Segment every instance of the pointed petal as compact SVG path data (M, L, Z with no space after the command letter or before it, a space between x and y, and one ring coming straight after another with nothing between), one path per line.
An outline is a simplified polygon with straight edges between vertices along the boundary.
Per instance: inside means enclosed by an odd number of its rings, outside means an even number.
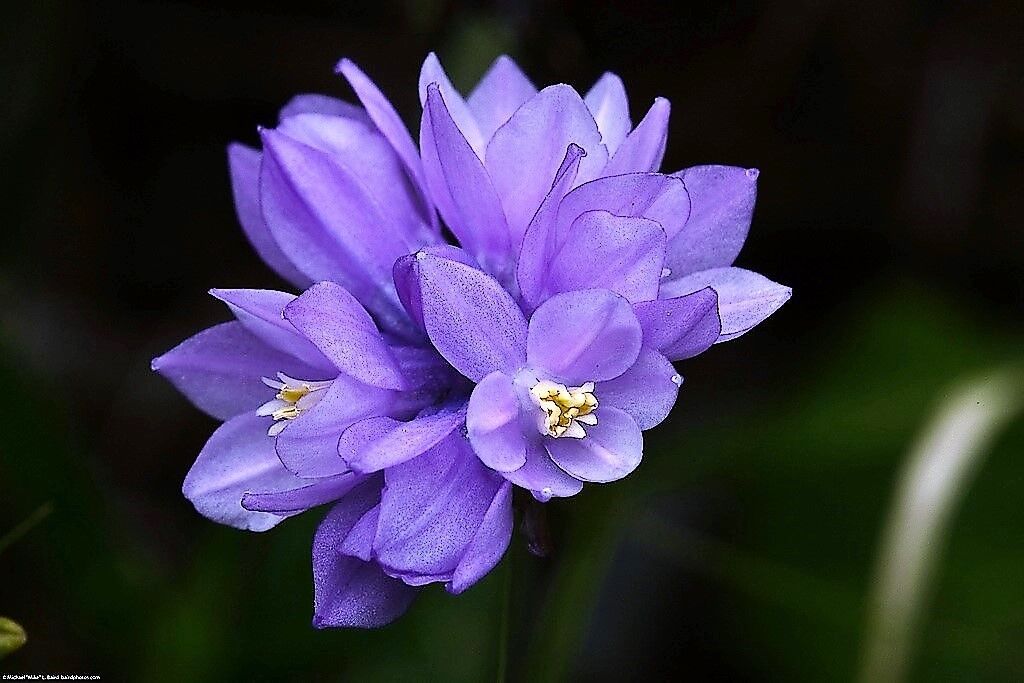
M296 141L283 133L265 130L263 136L265 152L261 173L261 204L266 222L282 251L310 277L316 280L333 280L345 286L388 329L401 330L408 323L395 294L391 276L391 269L395 259L416 248L405 242L400 230L394 229L354 175L345 169L336 158Z
M474 537L467 547L453 574L452 580L445 586L449 593L456 594L461 593L478 581L497 565L507 549L511 538L513 525L512 500L512 484L505 482L494 497Z
M477 455L483 463L492 469L502 472L514 471L526 463L526 440L521 426L519 401L511 377L500 372L494 372L485 377L474 389L470 398L466 422L469 439Z
M269 346L294 357L311 366L323 370L318 376L301 378L319 380L333 376L333 365L311 342L300 334L292 324L283 318L283 311L296 297L291 294L269 290L241 289L211 289L210 294L227 305L242 325Z
M719 337L722 327L718 312L718 297L713 288L708 287L690 294L679 297L642 302L634 305L634 310L644 331L644 344L661 352L671 360L681 360L695 356L708 349Z
M232 189L238 219L248 240L262 260L281 277L301 289L308 285L311 280L294 265L278 246L264 220L259 203L259 178L262 153L238 143L233 143L227 147Z
M686 169L674 175L683 178L691 197L692 211L684 227L670 242L666 258L666 265L678 276L712 268L730 266L740 252L748 233L755 205L758 170L724 166L699 166Z
M241 505L247 510L259 512L267 512L283 515L293 514L307 510L313 507L339 500L354 487L366 479L354 473L344 473L339 475L313 480L302 480L306 482L313 482L297 488L275 492L247 492L242 496Z
M529 365L535 369L547 371L560 380L572 384L608 380L620 375L634 363L640 351L642 330L629 304L624 298L606 290L585 290L556 295L540 306L530 319L527 356Z
M586 95L584 99L595 120L602 135L602 140L610 156L614 154L632 128L629 112L628 98L621 78L615 74L606 71L598 80Z
M613 407L600 406L597 410L599 424L587 428L587 436L581 439L561 438L546 438L544 443L553 461L563 470L582 481L599 482L611 482L625 477L637 467L642 459L643 443L641 431L634 420L625 412Z
M420 252L414 264L419 276L426 330L435 347L458 371L475 382L498 369L512 375L521 365L525 357L527 323L518 307L505 290L491 277L466 265Z
M641 430L651 429L661 423L668 415L676 401L681 381L671 363L660 353L649 348L643 348L633 366L621 375L609 381L599 383L595 389L600 402L599 413L606 405L618 408L630 415ZM598 423L602 420L599 414Z
M389 573L417 583L421 580L450 580L477 533L494 501L502 492L504 479L481 464L462 434L454 434L437 446L419 457L387 470L377 535L374 545L376 556ZM506 498L503 513L511 515L511 508Z
M314 285L284 308L285 319L314 344L341 371L371 386L400 390L408 387L398 363L370 316L354 297L341 286L332 282L322 282Z
M454 88L435 53L430 52L422 65L419 81L419 89L421 105L425 108L429 86L436 84L439 89L454 122L478 158L484 159L485 140L469 107L459 92Z
M252 411L273 397L273 392L261 382L261 376L273 377L279 371L295 377L322 378L317 376L321 371L267 345L248 331L238 322L229 322L209 328L190 338L152 361L152 368L166 378L199 409L220 420L226 420L243 412Z
M667 131L670 108L668 100L658 97L643 119L621 144L601 174L606 176L637 172L657 171L664 155L667 139Z
M509 256L509 236L505 218L501 205L482 162L472 150L453 120L438 87L432 84L428 89L421 126L421 147L428 186L442 216L463 247L484 266L493 269L498 268Z
M314 626L318 628L333 627L375 628L385 625L403 614L415 596L417 591L398 580L386 576L377 564L341 554L339 550L356 524L379 500L380 483L372 480L348 495L331 510L317 529L313 545L314 604Z
M525 234L517 265L517 281L521 295L530 307L534 307L540 303L546 281L550 262L557 250L558 243L557 226L562 201L574 184L581 159L587 154L579 145L570 144L550 190L532 219Z
M360 189L380 212L393 239L401 242L411 250L423 245L440 241L440 235L429 226L432 210L428 212L402 161L390 143L366 116L361 120L321 114L308 113L293 116L283 121L276 130L299 142L325 153L342 166L349 175L359 183Z
M482 139L485 143L490 140L496 130L508 120L520 106L535 95L538 91L535 87L510 57L501 54L494 62L467 98L467 104L478 125Z
M666 239L664 231L658 223L647 219L616 216L604 211L593 211L582 214L572 225L568 239L552 260L547 281L549 293L566 292L591 288L603 288L613 291L631 301L646 301L657 297L661 277Z
M553 497L570 497L579 493L583 487L582 482L566 473L552 461L540 439L528 442L526 463L516 471L504 473L505 478L516 485L531 491L538 500L545 502Z
M566 85L554 85L544 89L520 107L507 123L497 130L487 146L485 164L501 203L508 223L513 248L518 248L529 223L549 190L571 142L586 150L586 157L580 162L577 183L581 183L596 177L607 161L607 150L601 142L601 135L591 114L575 90Z
M243 495L249 491L276 492L298 488L309 482L299 479L283 466L275 453L273 440L266 433L270 419L247 413L233 418L219 427L207 442L184 480L183 493L201 515L219 523L252 531L264 531L283 521L284 516L247 510L240 505Z
M397 260L393 267L393 277L398 295L406 311L415 324L421 329L425 330L423 320L422 295L420 287L418 270L416 266L417 254L410 254ZM449 245L436 245L419 250L423 253L464 264L473 268L480 269L479 264L465 250Z
M465 410L453 410L440 412L395 425L392 429L367 442L357 449L355 456L348 461L350 466L356 471L368 473L377 471L403 463L429 450L465 424Z
M433 210L429 203L425 178L419 153L409 132L391 103L370 78L350 60L342 59L336 67L336 72L342 74L350 84L369 116L383 136L387 139L404 165L418 192L423 210L430 221L434 220Z
M716 343L728 341L744 334L780 308L793 295L790 288L776 283L757 273L736 267L729 267L701 271L673 281L664 283L661 296L670 298L693 292L706 287L712 287L718 295L718 310L721 321L721 333Z

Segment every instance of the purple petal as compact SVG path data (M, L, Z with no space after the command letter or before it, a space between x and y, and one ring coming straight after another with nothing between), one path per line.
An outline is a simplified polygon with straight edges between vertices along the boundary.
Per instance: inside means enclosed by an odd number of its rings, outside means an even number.
M285 307L283 316L300 332L311 341L339 370L371 386L400 390L408 387L397 361L370 316L354 297L341 286L331 282L321 282L313 286Z
M583 214L573 224L568 238L551 261L548 279L548 292L565 292L591 288L603 288L616 292L630 301L646 301L657 297L662 272L666 236L659 223L647 219L616 216L604 211L592 211Z
M228 148L228 158L233 195L238 219L248 240L262 260L281 277L302 290L310 283L311 279L300 271L285 255L275 241L264 220L259 203L259 179L262 153L237 143L232 143Z
M296 299L295 295L270 290L236 289L211 289L210 294L227 305L238 320L250 332L269 346L290 355L311 366L322 370L317 379L335 374L333 365L311 342L300 334L292 324L283 318L283 312L286 306Z
M456 385L466 382L423 337L423 346L391 346L390 350L397 362L410 391L441 398L452 390Z
M313 623L316 628L340 627L357 628L378 628L386 625L403 615L416 596L418 590L386 575L378 564L339 554L322 560L314 560L315 613Z
M273 392L261 382L261 377L272 377L279 371L294 377L317 380L325 379L321 370L270 347L249 332L238 322L229 322L204 330L152 361L152 368L166 378L199 409L220 420L226 420L243 412L252 411L273 397Z
M408 315L419 328L425 329L423 321L422 299L418 271L416 264L417 258L416 254L410 254L397 260L393 267L393 277L398 295ZM465 250L449 245L436 245L419 250L426 254L461 263L479 269L479 264Z
M314 626L318 628L333 627L350 627L373 628L385 625L403 614L415 596L416 590L399 581L386 576L377 564L341 554L339 550L354 526L379 500L379 482L373 481L365 484L348 495L331 510L317 529L313 544L314 602Z
M370 561L373 550L373 545L379 518L380 506L378 504L366 512L351 529L339 549L342 554L358 558L364 561Z
M553 461L567 473L583 481L604 483L621 479L633 471L639 464L642 458L643 442L641 430L629 414L614 407L600 406L596 412L598 419L597 425L587 427L587 436L581 439L567 438L546 438L544 443Z
M400 241L411 250L423 245L440 241L440 236L429 226L432 209L428 211L405 166L389 142L368 119L358 120L318 114L300 114L287 119L278 126L277 132L287 135L297 141L326 153L360 184L360 188L380 212L395 240Z
M418 583L424 580L450 580L477 534L496 498L503 494L504 479L481 464L462 434L454 434L433 449L416 458L386 471L386 485L382 495L380 520L374 547L378 559L389 573L400 575L405 581ZM497 513L511 516L511 507L506 496Z
M381 415L392 416L399 410L399 401L395 392L366 385L341 374L330 384L320 401L287 424L276 439L277 453L286 467L297 475L305 477L324 477L343 473L349 469L339 452L339 441L345 430L355 423L368 417Z
M526 462L526 441L520 422L520 407L515 387L510 377L500 372L494 372L487 376L475 387L470 398L466 422L469 439L475 452L485 465L500 472L507 472L518 469Z
M419 90L421 105L426 108L427 95L429 86L437 84L452 119L478 158L483 159L486 142L480 131L474 116L463 98L451 83L435 53L431 52L425 60L421 70L419 81Z
M556 295L540 306L530 319L527 356L529 365L535 369L550 372L554 378L573 384L611 379L621 374L633 364L639 354L642 338L642 330L629 304L624 298L606 290L585 290Z
M359 179L343 168L336 158L298 142L280 132L264 130L263 135L265 149L261 175L261 204L267 224L284 253L314 280L333 280L345 286L388 329L402 330L408 323L395 294L391 277L391 268L396 258L416 249L414 245L405 241L400 229L389 226L384 215L364 190Z
M444 220L466 250L488 269L496 270L509 256L509 234L501 204L481 160L473 151L454 121L438 87L432 84L427 91L421 126L421 147L427 182L432 196Z
M681 360L695 356L708 349L719 337L722 327L718 312L718 295L710 287L679 297L643 302L634 305L634 310L644 331L644 344L661 352L671 360Z
M467 98L467 105L477 122L483 142L490 140L496 130L508 120L520 106L536 94L537 90L512 59L505 55L500 55L492 64L480 81Z
M670 238L682 229L690 214L690 199L685 185L681 179L657 173L633 173L597 179L579 186L567 195L561 205L558 218L558 239L560 244L570 235L569 228L578 217L588 211L603 210L618 216L642 217L657 221Z
M632 128L629 112L628 98L621 78L615 74L606 71L585 96L584 100L593 116L602 135L602 140L610 156L614 154Z
M718 308L722 331L716 343L727 341L741 336L779 309L791 297L792 289L776 283L757 273L736 267L728 267L701 271L673 281L664 283L661 294L661 298L670 298L693 292L706 287L712 287L718 295Z
M295 95L279 112L279 121L283 121L288 118L302 114L314 113L363 121L369 120L367 112L362 108L334 97L314 93Z
M633 366L621 375L609 381L599 383L595 390L600 403L599 412L606 406L618 408L630 415L641 430L651 429L663 421L668 415L675 403L682 380L666 357L650 348L644 347Z
M453 594L461 593L478 581L497 565L507 548L512 534L513 518L511 502L512 498L512 485L506 481L494 497L473 539L467 547L455 570L451 581L447 584L446 589Z
M233 418L219 427L208 440L186 477L182 489L186 498L191 501L199 513L216 522L251 531L266 531L281 522L284 516L247 510L240 504L244 494L251 491L268 492L286 491L300 487L307 483L290 472L282 465L276 454L273 440L265 434L270 421L253 413L246 413Z
M427 451L435 446L455 430L465 424L466 415L464 410L438 412L432 415L397 424L393 428L362 445L348 462L354 470L366 473L374 472L403 463Z
M741 250L748 233L755 205L757 170L723 166L699 166L686 169L674 175L682 178L690 194L692 209L689 218L681 232L671 239L666 257L666 265L678 276L712 268L731 265Z
M566 85L555 85L544 89L518 109L509 121L499 128L487 145L485 163L507 219L513 247L519 246L530 221L548 192L565 156L565 151L571 142L586 150L586 156L580 161L577 184L596 177L607 161L607 150L601 142L601 134L585 103L573 89Z
M667 139L667 130L670 108L668 100L659 97L655 99L654 103L644 118L622 143L601 174L606 176L637 172L657 171L664 155Z
M400 425L402 421L386 416L371 416L356 422L352 424L343 431L338 442L338 453L345 462L349 463L356 458L360 449L367 444L385 435Z
M279 515L293 514L340 499L354 487L366 479L354 473L347 472L342 474L315 480L303 480L312 482L298 488L276 492L247 492L242 497L241 504L246 510L275 513Z
M433 210L429 203L425 178L419 153L409 132L391 103L367 75L348 59L342 59L335 69L345 77L382 135L387 139L403 163L418 190L421 206L429 221L435 221Z
M535 307L541 300L550 262L558 246L557 224L563 198L574 184L580 161L587 153L576 144L570 144L550 190L532 219L525 234L517 265L517 281L521 295L530 307Z
M491 277L480 271L460 263L420 252L415 263L421 287L425 328L432 342L441 355L467 378L477 381L498 369L512 375L521 365L525 357L527 325L518 307L506 291Z
M516 485L531 491L538 500L545 502L553 497L568 497L578 494L583 488L582 482L568 474L554 464L539 438L528 442L526 463L516 471L504 473L504 477Z

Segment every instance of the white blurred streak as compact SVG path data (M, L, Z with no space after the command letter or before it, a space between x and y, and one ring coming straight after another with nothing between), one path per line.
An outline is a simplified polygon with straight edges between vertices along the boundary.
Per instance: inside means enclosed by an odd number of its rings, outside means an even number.
M908 668L917 623L926 600L932 571L939 558L948 523L957 503L965 493L973 472L979 467L993 439L1014 417L1023 405L1024 376L1016 370L1007 370L957 385L952 389L920 437L911 453L895 494L870 596L860 679L863 683L885 683L903 680Z

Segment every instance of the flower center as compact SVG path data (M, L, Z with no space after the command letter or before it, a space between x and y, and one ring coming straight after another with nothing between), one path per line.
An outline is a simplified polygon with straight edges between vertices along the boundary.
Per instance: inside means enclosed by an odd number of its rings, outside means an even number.
M537 423L541 432L553 437L583 438L587 435L583 425L595 426L598 422L597 415L593 413L599 405L594 392L594 382L588 382L579 387L572 388L546 380L540 380L530 388L530 396L543 412L542 419Z
M273 400L266 402L257 409L257 414L261 416L270 416L275 420L268 431L268 436L276 436L284 429L288 421L296 419L304 411L315 405L322 397L323 390L330 386L331 381L311 381L294 379L279 371L277 380L265 377L260 378L263 383L278 392Z

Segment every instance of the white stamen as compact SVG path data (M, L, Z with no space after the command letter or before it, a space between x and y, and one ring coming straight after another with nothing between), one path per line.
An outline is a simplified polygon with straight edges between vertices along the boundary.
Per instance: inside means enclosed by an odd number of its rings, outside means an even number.
M261 376L261 381L270 388L277 390L276 396L257 408L256 415L273 417L274 421L267 433L272 437L279 435L290 421L299 417L301 413L313 407L323 397L323 390L331 385L331 381L309 381L292 378L279 371L277 375L280 381Z
M542 411L537 417L539 431L543 434L553 437L585 438L586 434L583 424L592 426L597 424L598 419L595 411L599 405L594 391L595 386L593 382L586 382L582 386L573 388L547 380L542 380L535 383L529 391L534 402Z

